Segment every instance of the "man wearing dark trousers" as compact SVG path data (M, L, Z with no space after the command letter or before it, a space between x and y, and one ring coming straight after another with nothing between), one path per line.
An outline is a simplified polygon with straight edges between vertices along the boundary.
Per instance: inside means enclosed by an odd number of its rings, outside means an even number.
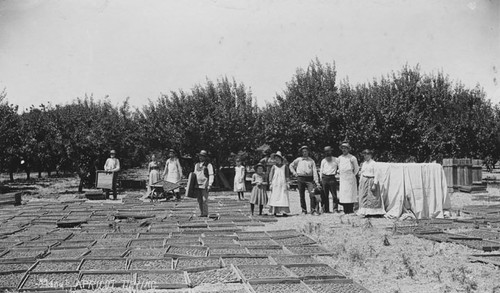
M197 185L194 190L199 204L200 213L200 217L208 217L208 206L207 202L210 190L214 181L214 170L212 164L209 163L208 158L208 151L203 150L198 154L199 158L199 162L195 165L194 172L196 176L197 180Z
M297 177L300 200L302 210L302 214L307 214L307 208L305 198L305 189L307 188L309 193L311 205L311 211L312 215L319 215L319 205L321 201L320 196L315 195L314 191L315 187L315 184L319 186L319 179L317 170L316 165L313 159L309 157L309 148L306 146L304 146L299 149L301 156L293 161L290 165L290 171Z
M325 158L321 162L320 169L320 173L323 192L322 193L322 205L324 213L331 213L330 209L329 200L330 193L332 194L333 202L332 209L333 207L333 212L338 212L337 184L338 184L335 176L337 172L338 166L337 158L332 155L332 147L328 146L324 148Z

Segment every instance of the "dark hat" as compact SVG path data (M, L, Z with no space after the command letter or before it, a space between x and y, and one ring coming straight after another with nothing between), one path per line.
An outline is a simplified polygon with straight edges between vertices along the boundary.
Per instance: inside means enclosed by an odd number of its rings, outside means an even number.
M115 150L111 150L110 153L111 154L116 154L116 151Z
M265 166L263 164L259 163L255 165L254 168L255 172L258 168L259 167L263 167L261 168L265 169Z
M341 148L341 149L345 147L346 148L351 149L351 147L349 143L348 142L344 142L342 143L341 143L339 147Z
M173 149L169 149L169 153L172 153L177 154L177 152Z
M199 154L197 155L202 156L208 157L208 152L205 150L201 150Z
M307 146L302 146L299 150L299 152L301 152L305 149L309 150L309 147Z
M332 151L333 151L331 146L325 146L324 149L325 152Z

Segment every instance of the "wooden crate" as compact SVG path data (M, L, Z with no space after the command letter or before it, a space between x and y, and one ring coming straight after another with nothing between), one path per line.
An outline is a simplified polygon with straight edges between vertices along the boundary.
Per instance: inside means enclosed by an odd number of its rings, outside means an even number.
M116 177L116 173L110 172L101 171L97 171L96 181L96 187L102 189L112 189L113 185L113 179L115 175Z
M10 192L12 193L8 193L0 194L0 205L20 205L21 203L21 192Z

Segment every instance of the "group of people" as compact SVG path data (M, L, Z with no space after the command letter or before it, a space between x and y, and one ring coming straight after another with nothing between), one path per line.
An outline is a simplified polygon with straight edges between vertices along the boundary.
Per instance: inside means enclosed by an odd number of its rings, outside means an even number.
M310 213L315 216L324 213L338 212L341 205L345 214L354 213L354 203L359 202L358 215L364 216L385 214L382 200L379 191L379 185L375 176L375 163L372 151L368 150L363 151L364 160L360 169L357 158L350 153L351 148L348 143L341 143L340 148L342 154L336 158L333 154L333 148L329 146L324 147L324 156L319 165L319 169L310 154L310 150L306 145L299 149L300 156L289 164L284 156L279 151L273 154L268 154L254 167L255 171L251 179L252 188L249 200L252 216L257 205L259 215L263 214L264 207L269 207L269 214L277 216L287 216L290 212L289 190L291 173L296 177L302 214L308 214L305 194L307 189L310 200ZM214 181L214 169L209 160L207 151L203 150L198 155L199 160L194 167L193 173L196 177L196 183L194 187L194 194L198 201L201 217L208 217L208 211L207 200ZM169 149L169 157L161 174L160 165L153 154L151 162L148 164L149 182L148 188L162 180L178 184L183 177L182 168L175 150ZM246 191L245 176L245 168L242 164L241 160L237 158L235 163L234 190L238 194L238 198L242 200ZM105 171L115 173L120 170L120 163L116 157L116 152L112 149L104 167ZM113 176L113 198L116 199L116 176ZM180 199L179 189L173 190L176 200ZM105 190L108 197L110 190Z
M324 157L321 161L319 171L315 162L310 156L310 150L306 145L299 149L300 156L288 165L285 159L280 152L266 156L254 167L255 171L252 177L252 188L250 200L251 213L254 214L255 206L259 206L259 215L262 215L265 206L269 206L269 214L285 216L290 213L288 192L289 186L290 174L296 176L302 214L308 214L305 194L307 189L310 199L310 213L315 216L324 213L339 212L339 205L343 208L345 214L353 214L355 203L359 203L358 215L364 216L385 214L383 205L375 175L375 163L372 150L363 151L364 160L360 169L357 158L350 153L351 148L348 143L343 143L339 146L342 153L339 157L333 157L333 149L330 145L324 148ZM243 198L245 190L245 168L241 165L241 161L237 159L235 168L234 191L238 193L239 200ZM332 205L330 205L330 194L332 198Z

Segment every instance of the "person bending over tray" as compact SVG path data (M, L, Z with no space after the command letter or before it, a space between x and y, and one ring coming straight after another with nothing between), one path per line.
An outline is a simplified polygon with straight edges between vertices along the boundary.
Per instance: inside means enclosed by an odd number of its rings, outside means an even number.
M118 159L116 158L116 154L115 150L111 150L110 153L110 158L107 159L104 166L104 170L109 173L113 173L112 185L113 197L114 200L117 200L117 193L116 186L117 176L117 172L120 171L120 163ZM106 198L109 198L109 194L110 190L106 188L105 193L106 191Z
M207 151L203 150L198 154L199 158L199 162L195 165L194 169L194 173L196 176L197 181L197 185L194 190L194 194L198 201L200 210L200 217L208 217L208 203L207 203L209 192L212 187L214 180L214 170L212 164L209 163L208 159L208 155Z

